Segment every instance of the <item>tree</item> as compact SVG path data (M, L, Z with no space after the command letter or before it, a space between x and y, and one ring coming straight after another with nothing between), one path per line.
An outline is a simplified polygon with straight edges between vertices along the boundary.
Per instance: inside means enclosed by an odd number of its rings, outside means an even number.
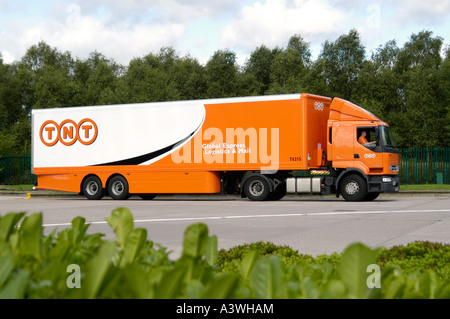
M206 73L203 67L197 60L190 57L184 57L176 62L170 74L170 80L174 82L176 88L179 93L179 97L184 100L199 99L205 98L207 89Z
M236 94L238 87L238 67L236 63L236 57L235 53L228 50L220 50L215 52L211 58L207 63L205 67L208 86L207 95L209 98L232 97L238 95Z
M128 69L123 78L124 84L128 94L128 103L137 103L176 100L180 97L174 83L170 81L168 73L164 69L163 64L157 55L149 54L141 58L136 58L130 61Z
M391 113L398 112L402 107L402 102L398 90L400 83L398 77L394 72L394 68L397 62L398 48L395 41L389 41L383 46L378 47L372 55L370 60L366 60L362 66L358 77L355 83L354 89L352 93L352 101L366 108L379 117L384 119L389 122L388 118Z
M72 105L106 105L126 102L119 89L119 80L125 69L113 60L109 59L99 52L95 51L90 53L89 58L85 61L77 60L74 69L74 84L76 93L72 99Z
M159 53L162 59L163 67L164 65L169 78L169 82L174 84L174 87L178 93L179 99L186 100L205 98L207 89L206 72L202 65L195 59L189 56L181 57L174 54L173 49L166 48L166 50ZM164 52L173 52L169 55L171 63L168 63L168 58L164 56Z
M58 107L67 105L73 93L71 83L71 74L73 74L74 62L69 52L63 53L42 41L35 45L31 46L21 60L18 68L17 75L23 85L22 98L21 102L28 114L32 108L37 108Z
M397 63L394 69L399 80L398 92L402 103L401 108L397 109L395 114L392 114L393 123L398 126L397 130L399 138L399 145L407 147L427 147L446 146L449 142L448 114L449 110L448 71L442 62L441 51L443 43L440 37L432 37L432 31L423 31L418 34L413 34L410 39L399 52Z
M18 64L11 65L3 64L3 60L0 59L0 154L7 154L19 152L30 152L30 123L28 114L22 104L22 94L23 86L18 74Z
M282 50L278 48L272 50L263 45L252 52L249 58L246 62L244 69L244 75L253 75L256 82L255 85L259 85L258 95L264 95L269 88L271 83L271 79L270 76L273 63L275 58L277 54L281 52Z
M298 35L294 35L289 40L287 48L276 55L272 64L271 72L270 76L272 81L269 92L270 94L295 93L305 91L308 86L307 82L309 69L311 62L310 58L311 54L309 47L309 43L305 42L302 37Z
M443 43L442 37L432 37L433 32L429 31L422 31L417 34L412 34L409 42L405 43L404 47L398 54L397 73L403 73L415 67L430 68L439 68L442 63L441 51Z
M8 66L4 65L3 62L2 54L0 52L0 132L6 127L8 126L8 110L5 101L5 99L9 92L6 88L7 82L9 77Z
M326 82L330 92L330 96L338 96L345 99L350 100L352 99L352 91L365 59L365 49L361 43L359 35L357 31L353 29L346 35L342 35L334 42L325 41L322 51L319 56L321 71L326 79Z

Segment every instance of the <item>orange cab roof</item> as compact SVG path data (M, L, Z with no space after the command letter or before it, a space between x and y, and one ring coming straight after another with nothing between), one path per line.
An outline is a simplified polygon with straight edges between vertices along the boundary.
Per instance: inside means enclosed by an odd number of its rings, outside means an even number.
M366 120L373 121L381 121L380 119L370 112L350 102L340 98L333 98L330 108L329 120L350 121Z

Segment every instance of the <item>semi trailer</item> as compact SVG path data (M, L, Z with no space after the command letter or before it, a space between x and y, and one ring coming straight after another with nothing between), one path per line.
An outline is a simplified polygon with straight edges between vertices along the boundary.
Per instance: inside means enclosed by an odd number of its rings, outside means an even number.
M36 188L79 193L92 200L100 199L106 195L121 201L137 194L144 199L152 199L159 194L238 194L251 200L278 200L288 194L334 194L350 201L374 200L381 193L399 192L399 157L389 125L368 111L346 100L303 93L295 94L114 105L71 107L32 110L32 171L37 177ZM359 139L364 133L366 141Z

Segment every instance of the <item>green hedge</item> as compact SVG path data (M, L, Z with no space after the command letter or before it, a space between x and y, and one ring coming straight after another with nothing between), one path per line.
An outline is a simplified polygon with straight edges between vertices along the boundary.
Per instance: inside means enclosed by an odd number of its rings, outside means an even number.
M78 298L121 298L126 299L149 298L222 299L237 298L241 299L346 298L450 298L449 261L449 246L431 243L414 243L408 246L389 249L372 249L360 243L349 245L342 254L323 255L314 258L308 255L302 255L288 247L261 242L218 251L218 241L216 235L209 235L207 226L202 223L192 224L185 231L181 256L175 260L170 259L167 249L148 240L146 229L134 227L133 216L127 208L120 208L113 211L107 221L116 234L116 241L105 240L100 233L88 234L88 225L83 217L75 217L72 222L72 227L43 236L42 214L10 213L0 217L0 298L36 298L55 299Z

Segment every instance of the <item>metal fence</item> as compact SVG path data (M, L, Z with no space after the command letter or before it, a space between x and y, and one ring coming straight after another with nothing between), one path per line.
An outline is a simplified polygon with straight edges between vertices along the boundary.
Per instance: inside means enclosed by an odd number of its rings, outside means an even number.
M37 179L36 175L31 174L31 154L14 154L12 155L0 155L0 185L12 185L31 184L35 184Z
M416 148L400 149L400 178L401 184L450 184L450 147L442 148ZM0 185L34 184L36 181L36 176L31 173L31 154L17 154L15 155L0 155ZM305 172L309 177L309 173Z
M401 184L450 184L450 147L445 147L441 148L416 148L400 149L400 171L399 175Z

